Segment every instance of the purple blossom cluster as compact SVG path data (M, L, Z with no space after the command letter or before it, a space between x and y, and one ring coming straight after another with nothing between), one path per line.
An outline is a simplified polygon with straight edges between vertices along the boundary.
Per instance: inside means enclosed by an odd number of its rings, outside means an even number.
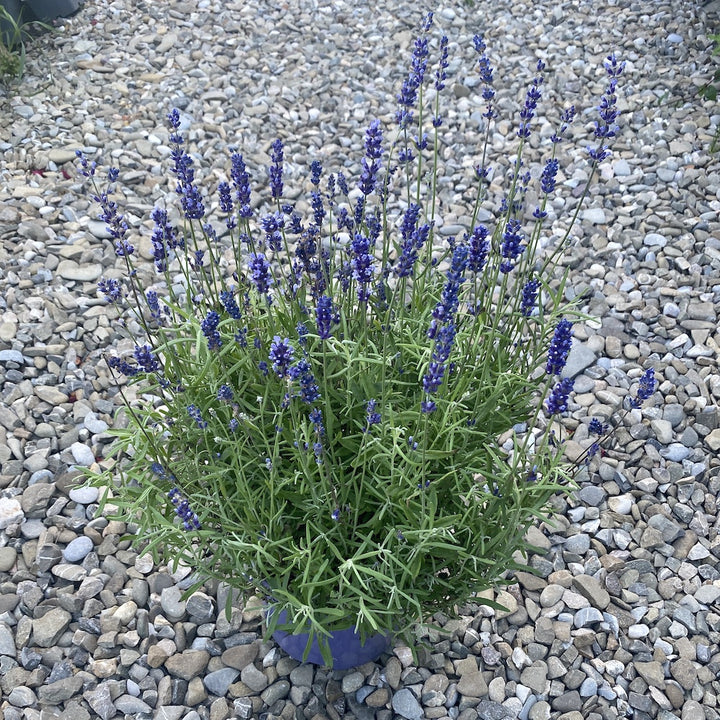
M546 373L549 375L559 375L565 366L572 344L572 323L565 319L561 319L557 325L547 353Z
M518 258L523 252L525 248L522 244L524 236L521 226L520 221L515 218L510 218L507 222L503 236L501 247L501 253L503 260L500 266L500 271L504 273L508 273L512 271Z
M189 502L175 486L168 493L168 497L174 506L175 512L182 523L183 527L186 531L193 530L198 530L203 528L197 515L192 509Z
M609 147L603 143L606 139L614 138L619 128L615 122L620 114L617 106L617 97L616 92L618 80L625 68L625 62L618 62L616 55L612 54L607 57L605 64L605 69L608 76L608 85L603 95L598 109L600 117L595 123L594 135L601 143L595 148L588 148L588 153L592 161L599 163L606 159L610 154Z
M253 216L253 212L250 204L251 200L251 194L249 177L242 154L234 153L231 157L231 178L235 192L235 198L237 205L239 218L247 219Z
M283 144L280 139L276 139L271 146L271 159L272 163L268 170L272 199L278 199L282 197L283 191L283 163L284 159Z
M205 210L200 190L196 187L192 159L182 148L183 139L179 132L180 124L180 118L178 109L173 109L168 115L168 121L171 132L170 139L171 147L171 157L173 161L172 171L178 179L176 191L180 198L184 214L187 219L202 219L205 215Z
M544 80L542 73L546 65L539 59L536 66L538 74L533 80L527 92L525 102L520 114L521 121L517 134L521 139L527 139L530 135L530 122L534 116L538 103L542 96L540 88Z
M401 128L407 128L413 121L413 109L417 101L418 92L423 82L427 66L429 54L429 45L428 38L424 35L416 38L412 55L410 72L402 84L400 93L397 97L399 108L396 114L396 120ZM433 20L433 13L427 13L424 32L428 32Z

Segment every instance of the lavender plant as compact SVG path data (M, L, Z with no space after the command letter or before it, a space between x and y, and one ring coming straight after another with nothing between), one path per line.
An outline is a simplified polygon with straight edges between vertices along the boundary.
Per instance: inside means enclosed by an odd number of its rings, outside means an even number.
M476 171L477 192L466 231L443 241L437 232L439 149L444 130L441 101L449 64L447 37L431 42L431 14L413 48L411 67L399 93L394 128L375 120L367 128L359 176L354 181L313 161L308 171L310 216L303 218L285 197L284 142L272 143L265 205L254 208L250 174L243 155L233 153L215 199L202 191L174 109L167 116L179 212L167 199L152 211L154 282L144 285L127 223L112 196L119 171L111 168L105 190L96 185L96 165L79 153L80 170L88 179L126 271L121 278L102 278L98 289L135 330L133 352L107 357L108 366L137 390L137 400L128 403L128 427L115 430L114 453L124 460L95 479L123 519L134 522L147 549L197 569L199 581L215 576L246 594L259 593L273 607L287 612L289 632L308 631L322 642L335 629L354 625L359 633L398 632L501 582L506 571L523 567L516 558L528 551L525 528L547 517L549 498L570 486L573 469L564 459L560 418L567 410L573 381L562 377L578 312L563 302L565 278L557 266L570 241L570 230L553 246L547 246L546 208L558 191L559 151L576 110L563 110L538 182L539 202L527 224L525 201L531 182L521 159L542 97L544 65L539 62L517 122L514 168L493 224L475 222L488 188L490 135L496 115L494 73L482 36L473 38L485 110ZM617 130L616 87L623 66L611 55L605 65L608 81L587 158L591 179L609 152L608 143ZM653 391L646 382L637 394L638 403ZM432 72L431 47L439 51Z

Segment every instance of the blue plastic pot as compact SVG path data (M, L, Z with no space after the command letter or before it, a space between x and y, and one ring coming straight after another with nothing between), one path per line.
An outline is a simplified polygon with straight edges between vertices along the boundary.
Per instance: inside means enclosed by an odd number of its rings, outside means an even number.
M343 670L355 667L375 660L388 649L389 637L385 635L379 634L368 636L363 645L360 635L356 632L354 626L334 631L328 641L334 670ZM281 630L276 630L273 634L273 638L284 651L292 658L302 662L310 633L291 634ZM316 637L305 661L319 665L325 665ZM282 610L279 614L279 625L283 625L287 620L287 614Z

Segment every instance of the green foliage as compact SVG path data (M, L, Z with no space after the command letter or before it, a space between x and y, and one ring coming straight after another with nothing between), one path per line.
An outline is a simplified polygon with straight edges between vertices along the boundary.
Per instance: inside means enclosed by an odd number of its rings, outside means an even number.
M435 229L440 129L435 126L428 148L399 173L380 173L377 189L361 208L355 196L323 194L327 213L319 226L313 271L300 267L298 249L313 225L294 238L286 209L281 250L269 251L256 221L233 213L224 242L202 221L183 219L177 233L185 242L160 268L153 287L163 300L163 313L152 313L123 234L123 220L104 192L94 189L127 263L127 274L114 298L140 350L145 347L160 367L140 367L138 350L125 368L137 399L129 400L128 427L114 430L117 466L90 479L105 490L106 512L136 524L148 550L196 569L200 576L218 577L248 595L259 591L271 605L288 612L290 631L310 631L322 640L334 629L355 624L359 633L398 632L500 583L508 570L524 568L521 560L531 549L524 536L528 526L547 518L551 496L570 487L573 468L563 457L562 429L542 405L557 378L543 371L549 345L560 318L578 316L563 300L565 278L558 270L558 259L568 248L571 228L547 248L544 210L552 190L543 191L521 255L508 273L501 249L510 226L524 219L525 186L521 174L524 139L519 138L505 202L489 235L487 263L473 271L463 268L456 307L449 311L456 332L439 388L430 393L423 384L437 359L438 345L427 333L447 297L456 248L468 245L475 221L462 239L444 242ZM399 229L406 206L418 202L430 234L410 275L392 273L403 250ZM378 237L372 259L372 293L364 299L357 275L343 284L343 273L360 263L351 238L337 227L343 212L357 217L356 234ZM319 399L304 400L298 374L274 371L271 358L273 337L294 347L293 368L302 357L318 385ZM260 248L270 256L273 280L270 292L260 290L249 264ZM333 298L337 321L326 338L316 315L320 295ZM412 147L412 128L404 127L391 147L385 168ZM530 278L541 283L532 313L523 311L523 289ZM469 216L476 218L489 186L481 177ZM178 517L178 496L188 501L186 530ZM220 316L214 341L206 323L211 312ZM238 301L239 318L229 312L223 291ZM422 137L424 107L421 87L417 125ZM381 418L368 420L370 399ZM588 162L589 179L596 173L597 160ZM83 159L84 172L93 177L95 168ZM195 259L197 250L206 251L202 268ZM491 123L481 141L487 149ZM436 410L422 411L429 398ZM221 399L223 385L233 396ZM281 213L280 200L270 206Z
M6 84L13 80L20 80L24 72L26 61L26 42L31 36L30 30L33 25L49 30L53 27L37 21L25 22L16 20L4 7L0 6L0 20L6 27L6 31L0 31L0 82Z
M699 92L707 100L715 102L720 88L720 68L716 68L712 80L702 87ZM715 43L713 51L713 55L720 55L720 35L709 35L709 38ZM710 152L715 152L720 142L720 127L718 127L711 145Z

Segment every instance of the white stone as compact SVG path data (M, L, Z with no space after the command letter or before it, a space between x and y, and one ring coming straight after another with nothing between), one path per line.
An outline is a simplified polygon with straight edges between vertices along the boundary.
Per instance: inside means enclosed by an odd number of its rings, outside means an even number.
M89 467L95 463L95 457L91 449L83 443L76 442L71 445L70 449L73 457L76 463L81 466Z
M628 494L622 494L624 495L615 496L608 498L608 506L612 511L622 515L625 515L629 514L634 503L634 499L632 495Z
M582 212L582 218L583 220L592 224L605 224L607 221L605 211L601 208L588 208Z
M3 530L12 524L20 521L25 517L19 501L15 498L6 498L0 497L0 530Z

